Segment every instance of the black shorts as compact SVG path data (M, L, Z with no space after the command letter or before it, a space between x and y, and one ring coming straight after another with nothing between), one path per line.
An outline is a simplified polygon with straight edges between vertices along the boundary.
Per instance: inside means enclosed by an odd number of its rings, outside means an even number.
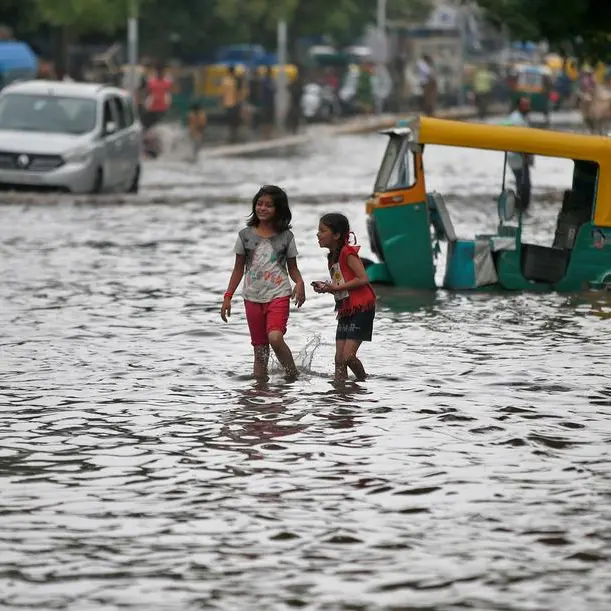
M350 340L363 341L371 341L372 337L374 317L375 317L375 309L364 311L358 311L353 314L339 318L338 321L336 336L336 341Z

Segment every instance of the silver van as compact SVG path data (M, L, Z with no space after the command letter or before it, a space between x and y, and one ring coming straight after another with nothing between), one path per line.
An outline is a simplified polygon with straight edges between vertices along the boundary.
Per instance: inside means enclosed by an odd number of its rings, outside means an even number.
M0 187L18 187L57 188L75 193L98 193L106 191L138 192L141 168L141 125L129 95L125 90L98 84L33 80L6 86L0 93Z

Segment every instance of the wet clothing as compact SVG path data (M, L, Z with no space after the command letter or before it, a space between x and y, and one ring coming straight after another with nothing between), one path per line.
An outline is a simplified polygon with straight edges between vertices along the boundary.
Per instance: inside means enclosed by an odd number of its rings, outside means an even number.
M354 289L333 293L336 301L336 309L338 313L338 317L343 317L358 311L364 311L374 309L376 301L376 296L370 284L367 284ZM348 257L352 255L358 257L359 246L346 245L342 248L337 262L328 264L331 277L331 282L336 285L346 283L354 279L356 276L349 266L347 261Z
M268 334L272 331L280 331L283 335L286 333L290 307L290 296L274 298L271 302L261 303L245 300L245 308L247 321L251 337L251 342L253 346L267 345L269 343Z
M292 289L287 269L287 259L296 258L298 254L294 237L291 231L287 230L268 238L261 237L256 232L254 227L247 227L240 231L234 249L235 254L246 256L246 267L244 279L243 296L245 300L257 303L268 303L277 298L291 296Z
M375 314L375 309L371 309L364 311L358 311L344 317L339 318L336 333L336 341L350 340L363 341L372 341L373 325Z

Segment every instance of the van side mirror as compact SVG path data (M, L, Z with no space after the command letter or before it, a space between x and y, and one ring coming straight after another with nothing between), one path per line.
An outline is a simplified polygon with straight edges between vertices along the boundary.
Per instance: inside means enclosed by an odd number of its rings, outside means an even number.
M110 121L105 124L105 134L108 135L114 134L117 130L117 126L115 122L111 121Z

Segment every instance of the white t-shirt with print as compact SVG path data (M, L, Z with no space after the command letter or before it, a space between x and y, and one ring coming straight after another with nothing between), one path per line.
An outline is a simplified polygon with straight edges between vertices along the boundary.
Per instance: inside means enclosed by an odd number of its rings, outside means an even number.
M292 292L292 288L286 267L279 264L270 239L261 239L254 251L251 261L247 262L243 287L243 299L258 303L267 303L276 298L290 296ZM297 257L297 250L294 238L292 238L287 249L286 258L288 259ZM246 255L242 241L238 236L234 250L236 255Z

